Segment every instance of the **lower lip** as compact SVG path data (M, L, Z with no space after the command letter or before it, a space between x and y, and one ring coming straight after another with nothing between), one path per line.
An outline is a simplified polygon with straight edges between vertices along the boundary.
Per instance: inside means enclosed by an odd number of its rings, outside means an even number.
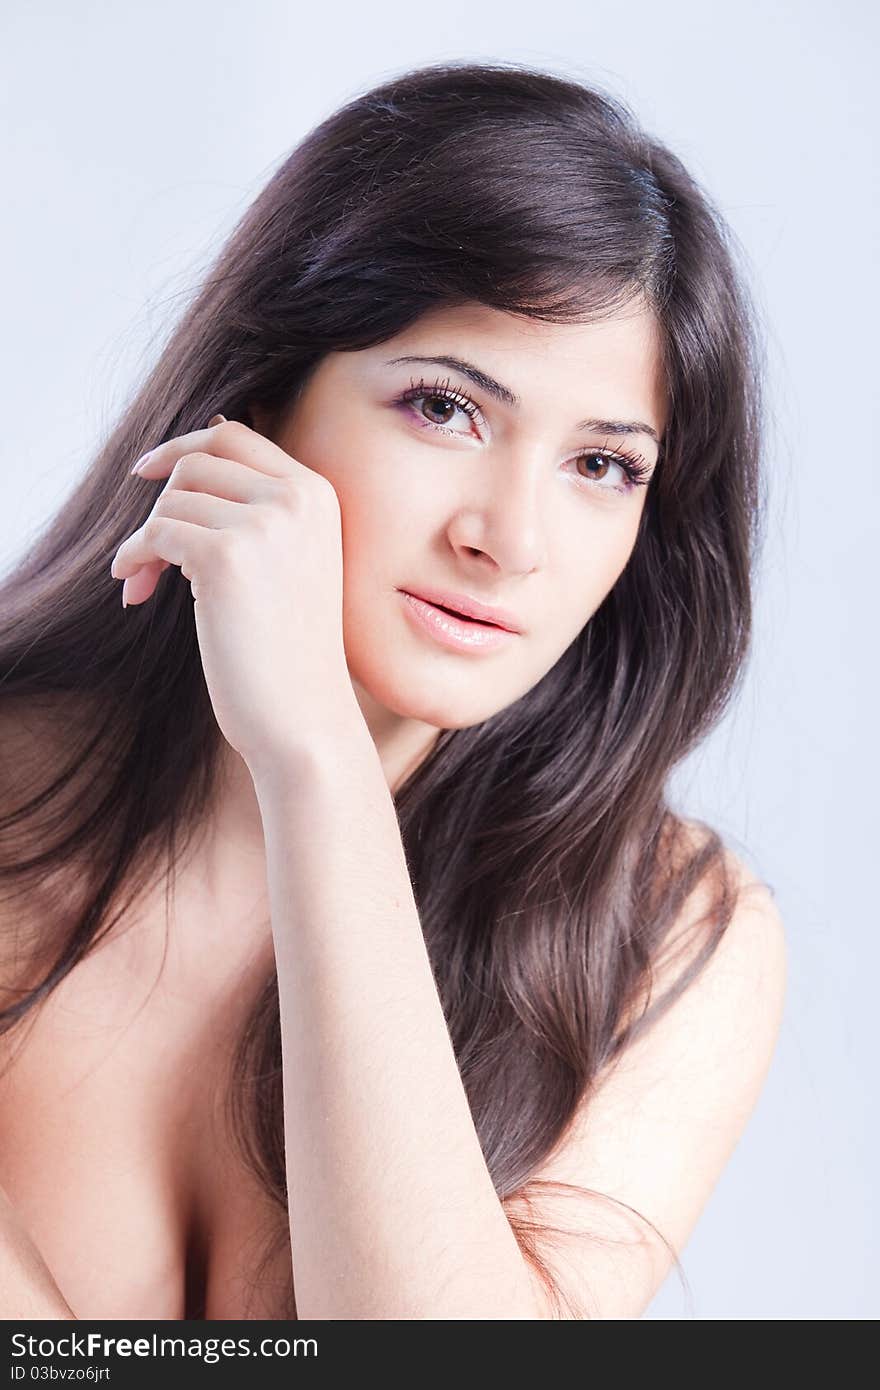
M428 602L405 591L400 591L405 601L405 606L413 621L442 645L457 651L483 651L499 648L518 635L508 630L473 620L457 618Z

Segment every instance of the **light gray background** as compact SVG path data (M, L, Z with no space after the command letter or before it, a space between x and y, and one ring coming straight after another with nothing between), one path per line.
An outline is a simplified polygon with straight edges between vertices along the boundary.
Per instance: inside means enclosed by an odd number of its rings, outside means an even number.
M787 927L790 956L788 999L780 1044L759 1106L683 1255L693 1304L672 1274L645 1315L653 1319L852 1319L878 1316L876 1241L877 741L877 320L876 70L878 55L875 5L741 2L735 8L689 0L544 3L515 10L507 0L422 7L384 0L356 9L265 1L131 4L11 4L0 15L0 97L4 194L0 570L5 570L69 489L140 373L148 366L233 223L304 132L345 100L402 68L448 59L519 60L598 83L631 103L647 128L668 142L715 197L745 249L767 329L771 394L768 447L772 507L757 597L757 642L738 709L676 780L676 802L711 821L775 889Z

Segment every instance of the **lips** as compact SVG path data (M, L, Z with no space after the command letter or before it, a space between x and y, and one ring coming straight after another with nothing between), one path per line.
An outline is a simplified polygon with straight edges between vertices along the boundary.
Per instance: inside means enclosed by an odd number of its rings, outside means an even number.
M454 609L442 604L437 603L432 605L456 618L470 622L478 622L484 625L496 627L502 626L496 623L491 623L484 619L479 620L473 618L459 610ZM416 596L421 598L421 595Z
M458 619L476 624L498 628L515 633L521 633L521 628L514 614L505 609L487 604L468 595L432 589L418 589L420 590L401 591L426 602Z
M515 634L505 627L485 621L479 621L450 611L451 605L444 607L409 591L399 590L408 618L418 631L442 647L463 654L487 654L501 649L513 641Z

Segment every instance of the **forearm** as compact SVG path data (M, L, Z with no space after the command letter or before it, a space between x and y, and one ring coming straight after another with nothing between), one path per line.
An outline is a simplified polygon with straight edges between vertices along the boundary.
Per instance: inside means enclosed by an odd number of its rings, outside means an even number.
M75 1319L44 1260L4 1189L0 1186L0 1318L8 1320Z
M254 780L263 821L280 1002L287 1176L293 1261L299 1317L335 1319L539 1318L532 1280L487 1170L464 1091L424 943L391 795L368 732L344 744L344 756L334 765L319 759Z

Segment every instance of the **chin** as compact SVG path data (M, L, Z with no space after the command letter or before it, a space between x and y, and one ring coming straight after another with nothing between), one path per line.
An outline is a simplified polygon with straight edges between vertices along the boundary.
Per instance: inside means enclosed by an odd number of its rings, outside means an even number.
M457 690L445 690L429 672L409 680L386 664L382 670L354 671L353 679L365 692L372 703L403 718L419 722L438 730L468 728L481 723L504 706L488 697L488 692L480 691L473 674L468 681L464 673Z

